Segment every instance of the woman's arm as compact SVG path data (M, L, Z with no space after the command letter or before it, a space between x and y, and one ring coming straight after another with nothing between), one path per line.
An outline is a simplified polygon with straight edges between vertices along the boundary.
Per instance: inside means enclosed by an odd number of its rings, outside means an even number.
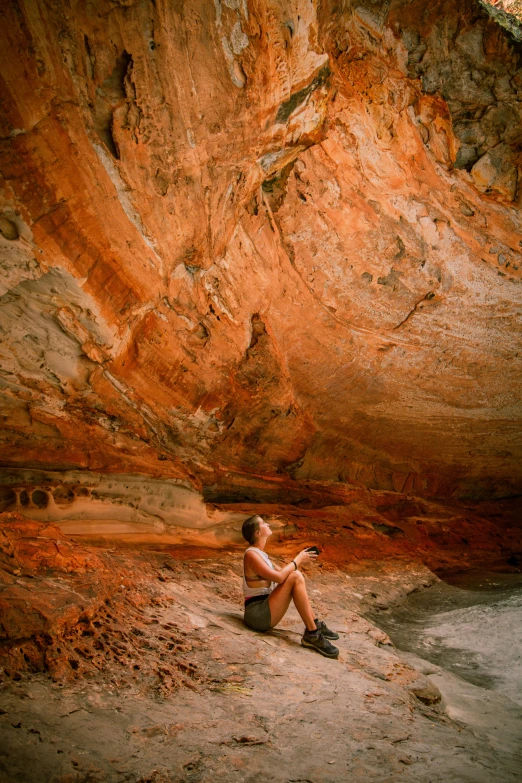
M290 563L276 570L267 565L261 555L254 551L250 550L245 554L245 565L249 564L253 571L261 578L281 584L286 580L290 573L296 570L301 562L317 557L316 553L311 553L306 550L301 551Z

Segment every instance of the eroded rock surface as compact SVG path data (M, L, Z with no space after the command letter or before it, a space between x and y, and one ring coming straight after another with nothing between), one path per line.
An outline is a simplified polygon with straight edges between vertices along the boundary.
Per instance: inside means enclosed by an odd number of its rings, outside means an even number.
M520 545L520 504L503 500L520 492L520 398L522 33L515 19L480 2L259 0L225 0L180 2L7 0L0 10L0 534L0 776L15 781L164 783L219 780L284 781L451 781L514 781L520 768L518 715L493 700L510 729L502 748L482 725L473 732L450 718L433 679L407 663L361 612L386 608L435 579L430 569L461 567L495 559L516 561ZM272 521L274 554L283 558L312 542L323 549L311 583L314 606L341 634L341 660L328 662L298 646L302 628L293 609L276 632L262 637L245 630L240 615L240 521L255 512Z
M185 656L203 645L201 640L184 638L188 635L175 621L153 629L152 638L149 626L158 624L157 619L146 614L173 602L155 583L164 564L159 560L155 568L145 556L129 557L108 551L89 549L68 541L57 526L31 522L15 514L3 515L0 536L0 664L3 681L18 681L27 673L46 672L57 682L88 679L101 671L108 680L116 678L122 685L139 680L141 685L165 696L182 684L191 687L194 679L200 679L196 664ZM177 571L175 565L168 564L169 572Z
M20 635L6 644L4 624L0 640L0 776L12 783L82 783L174 783L215 780L289 783L300 779L328 783L359 781L489 783L492 768L499 783L515 783L520 773L520 710L490 693L484 707L495 714L494 724L486 720L468 726L464 718L451 718L434 680L447 686L439 668L418 661L411 664L393 647L388 636L360 614L370 606L389 607L412 591L428 587L435 578L428 569L416 563L344 563L340 570L326 558L305 568L314 608L339 634L340 660L328 660L299 645L303 626L293 608L274 632L259 635L244 628L241 615L241 550L216 551L178 548L145 551L93 549L66 541L56 527L12 517L4 518L0 570L0 602L11 605L10 632L16 616ZM275 542L270 554L278 561L285 551L285 544ZM295 541L286 543L296 551L301 545ZM25 636L33 634L33 649Z
M5 4L2 9L0 170L3 178L0 224L1 265L2 459L3 466L141 474L208 487L247 475L352 482L383 489L431 495L500 496L516 492L520 481L520 280L522 275L520 210L521 78L519 27L479 2L405 2L344 4L257 0L173 5L99 0L86 6L31 1Z
M94 671L110 671L115 662L126 667L125 673L146 684L153 673L174 676L164 661L175 659L178 652L192 652L193 646L183 644L174 624L163 639L150 641L145 616L152 607L169 605L161 584L169 581L173 592L185 573L210 585L223 598L242 606L240 584L243 545L238 545L239 533L227 540L200 535L191 540L186 533L163 537L140 534L137 522L127 534L108 532L110 524L69 522L65 526L68 537L54 524L25 519L19 513L0 513L0 668L8 678L27 672L49 671L56 679L91 676ZM505 516L495 524L475 513L463 518L455 510L405 500L395 507L382 502L389 498L376 496L374 509L355 498L351 505L301 509L257 503L255 507L275 528L270 552L287 562L306 545L317 544L322 554L314 569L316 576L334 577L354 610L382 609L401 602L409 591L429 584L436 578L429 569L462 569L487 560L505 560L520 539L519 527L510 528ZM247 504L234 504L231 512L242 519L254 509ZM129 546L138 543L143 547L141 553L121 547L122 540ZM395 570L401 577L395 580L380 579ZM202 647L203 660L209 654L201 638L195 647ZM214 561L209 573L199 564ZM187 662L181 657L179 668L187 672ZM326 611L316 596L317 610ZM193 612L199 599L193 597ZM363 578L362 589L355 579Z

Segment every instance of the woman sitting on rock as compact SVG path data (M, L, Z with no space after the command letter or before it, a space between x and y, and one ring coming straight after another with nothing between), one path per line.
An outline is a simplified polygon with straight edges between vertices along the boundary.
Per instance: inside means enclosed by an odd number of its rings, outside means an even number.
M306 549L302 551L287 565L281 568L273 565L265 551L266 540L272 535L271 527L259 516L252 516L243 522L242 531L243 536L250 545L244 553L243 590L245 601L245 623L255 631L265 631L277 625L286 613L292 600L305 624L305 630L301 641L302 645L312 648L328 658L337 658L340 652L329 640L339 638L338 634L328 629L324 622L315 618L308 595L304 577L298 569L299 564L315 558L317 554Z

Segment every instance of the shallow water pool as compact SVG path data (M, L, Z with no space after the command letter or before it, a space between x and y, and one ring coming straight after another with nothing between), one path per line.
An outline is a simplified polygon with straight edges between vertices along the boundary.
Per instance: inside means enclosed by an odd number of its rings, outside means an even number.
M411 652L476 685L493 690L522 706L522 574L508 574L491 571L475 571L460 574L446 575L432 587L411 594L403 605L397 608L372 613L371 619L388 633L394 644L400 649Z

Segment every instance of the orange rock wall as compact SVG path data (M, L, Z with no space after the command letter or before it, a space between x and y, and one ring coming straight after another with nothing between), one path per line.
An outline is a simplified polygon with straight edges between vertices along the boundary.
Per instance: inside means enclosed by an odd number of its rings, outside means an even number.
M251 477L276 478L283 485L306 479L358 482L373 488L439 496L502 496L518 492L520 484L520 317L522 264L519 184L522 75L518 27L507 30L476 0L462 2L317 3L300 0L226 0L209 3L11 0L1 9L0 250L1 463L6 467L144 474L227 490Z

